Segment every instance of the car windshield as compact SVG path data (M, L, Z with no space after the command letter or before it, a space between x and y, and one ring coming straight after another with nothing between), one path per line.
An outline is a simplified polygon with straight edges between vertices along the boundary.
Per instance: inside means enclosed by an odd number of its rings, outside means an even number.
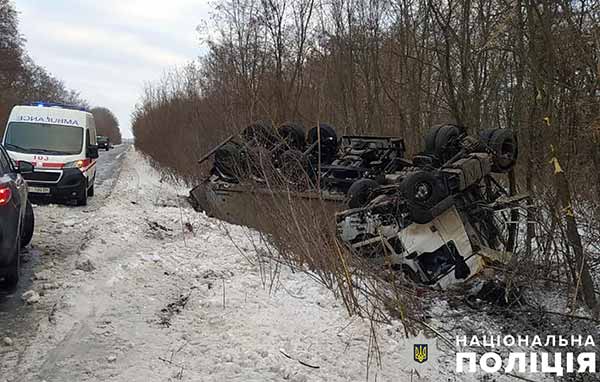
M40 153L52 155L71 155L78 154L82 151L83 139L83 128L77 127L51 124L18 122L11 122L8 126L4 143L7 150L28 153Z
M97 142L102 143L108 142L108 138L106 137L97 137Z

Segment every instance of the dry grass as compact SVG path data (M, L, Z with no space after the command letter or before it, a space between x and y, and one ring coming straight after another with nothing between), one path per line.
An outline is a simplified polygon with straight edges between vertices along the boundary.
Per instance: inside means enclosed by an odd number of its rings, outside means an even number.
M297 191L307 189L313 185L307 173L291 182L275 169L269 161L260 161L261 182L246 182L243 186L249 189L246 210L254 214L246 223L258 230L260 239L256 246L257 259L249 259L259 266L265 283L271 289L277 281L281 267L288 267L294 271L303 272L333 292L344 304L349 314L367 318L373 322L388 323L392 320L401 320L407 332L412 332L423 310L418 305L413 284L404 279L400 274L377 267L367 260L353 255L336 235L335 212L346 207L343 202L333 201L314 192Z

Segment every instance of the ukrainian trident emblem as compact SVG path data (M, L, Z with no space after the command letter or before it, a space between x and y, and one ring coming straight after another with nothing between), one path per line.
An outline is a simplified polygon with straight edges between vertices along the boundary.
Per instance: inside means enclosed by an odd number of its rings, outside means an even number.
M415 344L414 347L414 361L415 361L422 364L428 360L428 345L426 344Z

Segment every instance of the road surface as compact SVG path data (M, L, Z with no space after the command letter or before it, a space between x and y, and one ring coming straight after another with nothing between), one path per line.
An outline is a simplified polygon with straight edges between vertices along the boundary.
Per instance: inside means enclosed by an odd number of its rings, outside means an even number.
M88 199L88 206L82 207L49 205L35 206L34 211L36 219L34 238L31 244L22 256L22 265L21 280L16 290L8 292L0 290L0 336L10 333L16 338L25 340L33 335L42 317L40 310L22 303L21 296L24 292L31 288L34 280L34 273L78 252L79 246L83 244L83 236L73 236L71 232L60 227L65 222L60 218L68 216L84 216L93 210L99 209L110 195L113 187L120 171L124 156L131 145L117 145L112 151L100 151L97 166L97 177L95 186L96 196ZM85 232L86 227L81 227L81 232Z

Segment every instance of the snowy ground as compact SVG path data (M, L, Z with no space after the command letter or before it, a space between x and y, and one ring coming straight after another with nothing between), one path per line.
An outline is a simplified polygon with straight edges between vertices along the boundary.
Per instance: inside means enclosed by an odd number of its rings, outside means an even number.
M480 375L454 375L454 353L436 352L436 341L432 340L431 360L418 370L420 377L410 371L417 366L412 357L414 339L405 339L400 325L377 327L381 364L368 357L371 328L368 322L348 316L342 303L334 299L331 293L305 274L282 270L272 289L257 265L246 260L255 257L254 235L249 229L225 224L197 213L187 206L182 197L187 191L161 181L160 177L133 148L129 148L116 182L106 184L90 207L36 206L38 223L30 256L35 257L32 281L28 288L42 294L39 302L26 308L29 315L20 326L0 323L0 338L7 336L14 342L11 346L0 346L0 381L251 381L468 381L483 380ZM489 329L489 323L477 317L451 317L452 309L442 303L431 311L440 318L437 322L440 326L462 320L475 329Z

